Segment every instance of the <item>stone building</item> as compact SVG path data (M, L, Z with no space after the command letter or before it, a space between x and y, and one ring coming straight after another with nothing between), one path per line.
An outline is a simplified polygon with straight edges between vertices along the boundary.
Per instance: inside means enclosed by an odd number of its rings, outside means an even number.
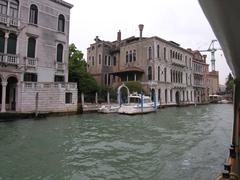
M206 63L206 59L207 57L206 55L202 55L199 51L192 51L193 57L193 69L194 81L193 85L194 89L194 94L195 102L197 103L201 103L208 102L209 92L209 90L207 86L207 79L209 71L209 64Z
M139 25L140 34L139 38L134 36L125 39L121 39L121 32L119 31L117 35L117 40L112 42L100 40L97 36L95 39L95 43L91 44L87 51L88 70L93 76L99 84L117 87L123 82L128 81L138 81L142 83L146 92L150 94L155 94L158 102L163 105L172 105L186 103L193 103L194 101L193 79L192 62L192 53L189 51L183 48L178 44L172 41L165 40L156 36L147 38L142 36L143 25Z
M73 83L68 83L68 56L69 30L70 10L73 6L65 1L59 0L0 0L0 96L1 112L10 111L25 112L44 111L51 112L76 111L77 107L77 86Z
M209 91L209 95L214 95L218 94L220 90L219 89L219 72L217 71L212 71L208 73L207 78L207 84Z

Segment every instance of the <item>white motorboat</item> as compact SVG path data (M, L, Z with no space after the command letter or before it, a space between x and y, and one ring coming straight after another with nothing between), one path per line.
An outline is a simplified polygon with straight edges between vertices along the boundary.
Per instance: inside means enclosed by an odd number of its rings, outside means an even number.
M112 113L117 113L120 107L119 105L102 105L98 110L98 112L107 114Z
M156 108L154 105L154 102L152 102L150 97L149 96L145 96L140 94L131 94L133 95L129 95L128 100L129 102L121 105L118 111L118 113L123 114L127 114L131 115L138 114L143 114L147 113L154 112Z

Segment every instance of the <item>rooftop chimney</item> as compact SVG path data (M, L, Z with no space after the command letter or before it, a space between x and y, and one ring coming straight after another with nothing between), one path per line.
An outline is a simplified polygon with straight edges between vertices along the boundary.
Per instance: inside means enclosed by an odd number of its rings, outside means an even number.
M121 40L121 31L119 29L119 32L117 34L117 41L120 42Z
M139 26L140 35L140 39L142 39L142 34L144 26L143 24L139 24L138 28Z

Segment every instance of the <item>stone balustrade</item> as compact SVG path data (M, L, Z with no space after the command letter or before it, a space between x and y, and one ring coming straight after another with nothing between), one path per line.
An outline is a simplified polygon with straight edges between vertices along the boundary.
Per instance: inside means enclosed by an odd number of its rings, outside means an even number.
M26 62L25 62L27 67L37 67L37 58L32 58L26 57Z
M0 53L0 63L8 64L13 65L19 65L19 56L18 55L10 54L6 54Z
M58 89L73 90L77 90L77 84L75 83L54 83L48 82L50 83L46 82L45 83L37 82L22 82L22 88L33 89Z
M17 18L13 18L13 17L2 14L0 14L0 23L2 23L8 26L20 27L19 26L19 19Z

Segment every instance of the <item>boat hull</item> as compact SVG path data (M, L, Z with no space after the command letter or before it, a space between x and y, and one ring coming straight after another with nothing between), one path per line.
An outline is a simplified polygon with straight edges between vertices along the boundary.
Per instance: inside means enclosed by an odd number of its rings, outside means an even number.
M142 108L140 107L142 106L130 106L124 105L120 107L118 111L118 113L123 114L131 115L140 114L144 114L154 112L155 110L153 106L146 106Z

